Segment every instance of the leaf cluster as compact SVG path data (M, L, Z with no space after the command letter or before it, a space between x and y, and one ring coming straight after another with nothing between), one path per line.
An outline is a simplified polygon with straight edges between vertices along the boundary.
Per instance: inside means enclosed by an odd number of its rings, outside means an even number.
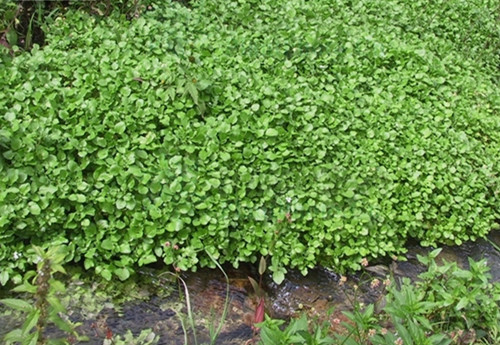
M58 15L46 36L47 45L22 54L0 69L0 86L9 91L0 95L0 258L3 284L26 266L25 257L17 258L28 242L48 246L50 242L69 243L71 259L107 278L127 279L136 265L144 265L161 259L182 269L214 265L207 252L222 263L254 262L262 255L272 255L270 269L280 281L290 266L304 271L318 264L344 269L359 269L361 258L401 253L409 236L425 244L457 243L486 235L499 215L500 95L498 84L498 27L493 15L498 5L494 0L449 1L430 4L426 1L284 1L229 1L199 0L189 9L173 2L153 4L154 9L133 20L117 12L101 19L73 9ZM292 220L276 236L277 222L286 212ZM163 250L166 240L176 244L180 250Z

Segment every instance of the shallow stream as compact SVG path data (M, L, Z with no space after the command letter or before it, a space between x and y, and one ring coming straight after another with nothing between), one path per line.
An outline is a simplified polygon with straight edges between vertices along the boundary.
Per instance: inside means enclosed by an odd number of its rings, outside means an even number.
M111 334L122 335L129 329L136 335L145 329L152 329L160 338L159 344L184 344L185 334L179 317L186 314L185 302L179 293L179 287L164 270L145 268L140 271L137 281L110 286L84 282L74 277L68 284L68 293L64 300L69 306L69 319L83 323L79 331L90 339L79 344L102 344L104 339ZM377 287L370 286L374 278L383 281L390 272L397 278L408 277L414 279L425 268L417 261L417 254L424 255L431 250L417 245L411 245L406 256L407 260L367 266L363 272L350 276L343 283L339 275L323 268L314 269L305 277L295 271L289 271L283 284L277 285L267 276L263 279L263 286L266 293L266 312L276 318L289 318L304 312L311 316L330 321L334 329L337 323L345 319L341 311L350 309L353 298L368 303L376 303L382 299L383 284ZM236 269L225 267L230 280L230 297L229 312L216 344L243 344L252 337L253 331L251 327L257 300L247 276L258 279L257 270L249 265ZM187 285L194 314L199 345L209 341L208 327L211 322L217 326L225 302L226 288L224 277L220 271L203 269L195 273L186 273L182 276ZM459 247L444 247L437 260L456 261L460 267L468 268L468 257L476 260L483 258L487 260L494 281L500 281L500 253L492 244L500 248L500 231L493 231L487 240L466 243ZM0 337L21 324L19 316L0 306ZM193 332L187 331L190 340ZM49 329L53 334L58 332Z

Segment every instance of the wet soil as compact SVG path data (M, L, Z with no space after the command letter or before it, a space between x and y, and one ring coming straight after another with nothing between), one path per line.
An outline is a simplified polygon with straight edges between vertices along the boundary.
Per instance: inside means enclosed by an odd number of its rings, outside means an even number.
M152 329L160 338L159 344L184 344L185 334L180 320L187 312L181 286L179 286L160 269L146 268L140 271L138 280L131 286L124 285L120 289L123 293L112 293L102 285L85 283L76 279L70 280L68 294L64 301L68 305L69 319L83 323L78 330L90 340L79 344L100 345L107 336L121 334L130 329L137 336L143 329ZM425 268L417 261L417 255L426 255L432 248L423 248L417 245L411 245L406 255L407 261L392 262L369 265L364 271L348 277L346 281L341 280L341 276L325 268L314 269L305 277L295 271L289 271L283 284L277 285L267 275L263 281L263 287L266 293L266 312L273 317L286 319L305 312L310 316L330 321L335 330L339 321L346 320L341 311L351 310L353 300L376 304L380 301L384 291L383 283L374 288L371 284L376 277L382 282L389 273L397 279L403 277L416 278ZM255 310L258 300L247 277L258 278L257 270L250 265L236 269L225 267L230 280L229 295L229 311L216 344L243 344L253 336L252 324ZM226 298L226 285L224 277L220 271L206 269L193 273L187 273L182 276L188 288L195 320L198 343L209 343L209 324L217 326ZM488 240L466 243L459 247L444 247L437 260L455 261L463 268L468 268L468 257L477 260L486 258L494 281L500 281L500 253L494 246L500 247L500 231L493 231ZM18 316L0 308L0 338L8 331L19 326L21 321ZM185 321L189 340L193 338L193 333Z

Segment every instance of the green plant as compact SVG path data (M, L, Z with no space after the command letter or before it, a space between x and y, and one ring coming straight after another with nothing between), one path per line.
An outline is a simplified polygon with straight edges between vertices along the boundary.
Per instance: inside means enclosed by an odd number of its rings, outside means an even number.
M475 261L469 258L469 270L459 268L456 263L444 261L438 265L434 259L439 253L441 249L436 249L427 257L419 256L418 260L427 266L427 271L419 275L420 280L416 283L416 287L422 295L421 299L425 301L428 310L417 312L423 317L447 330L459 329L464 330L475 329L478 338L484 337L491 331L498 331L500 323L500 284L490 282L491 278L490 269L487 265L486 260Z
M192 335L194 345L198 345L196 326L190 299L189 289L185 281L181 278L180 273L181 271L178 266L174 266L175 273L167 272L168 274L173 276L179 282L179 294L181 298L185 300L186 306L186 315L179 311L177 312L184 334L184 342L186 345L190 343L188 339L188 325ZM223 308L217 327L215 327L215 320L211 319L208 326L209 329L210 345L214 345L221 331L229 310L230 294L230 285L228 276L222 267L212 255L207 252L207 254L212 260L214 264L224 275L226 283L226 294ZM166 246L170 249L170 242ZM215 313L212 313L212 318L214 317ZM173 245L173 249L178 250Z
M328 336L328 325L313 321L309 327L305 316L291 321L287 327L283 328L285 321L267 318L261 325L261 345L288 344L310 344L311 339L328 339L328 343L339 345L437 345L460 344L497 344L499 339L500 311L500 283L490 283L491 277L483 260L476 262L470 259L470 270L461 269L453 263L436 264L436 258L441 250L437 249L425 256L419 256L419 260L427 266L427 271L419 275L418 279L415 283L405 278L398 284L394 281L386 280L384 284L386 303L385 308L377 313L374 304L364 305L358 301L356 293L351 302L353 310L342 312L349 320L342 323L344 331L333 335L333 342ZM372 288L380 286L372 283ZM337 318L333 323L341 323ZM302 335L308 334L309 338Z
M370 336L370 331L377 320L374 316L374 306L372 303L363 310L359 302L354 301L354 309L352 312L346 311L342 312L353 322L353 324L345 322L344 325L348 333L347 335L336 335L340 343L348 345L357 344L362 344L368 341L368 339Z
M0 42L3 46L7 47L11 54L18 52L21 47L28 51L33 45L35 38L38 44L43 44L43 33L42 26L46 24L52 15L59 10L57 6L51 11L44 6L44 2L39 1L29 2L7 0L0 5L0 38Z
M393 333L389 332L384 335L375 334L370 340L368 344L381 345L390 345L394 344L399 345L405 344L414 345L447 345L452 343L452 340L448 338L446 334L435 334L429 335L421 326L421 325L413 321L407 322L407 325L403 325L400 320L394 319L394 327L397 333ZM346 345L353 344L359 344L355 342L346 342Z
M495 343L500 322L500 284L490 282L491 276L484 260L476 261L469 259L470 270L460 269L457 264L444 261L440 264L436 263L436 258L442 249L437 249L425 256L418 256L419 261L427 266L427 270L419 275L415 283L404 277L400 284L391 284L387 287L386 304L383 314L374 319L373 305L369 305L362 314L357 307L354 313L346 313L353 324L345 323L350 335L344 338L347 344L360 344L370 341L374 344L392 344L400 338L403 344L449 344L464 337L490 344ZM388 331L379 325L384 319L390 322L390 327L398 333Z
M451 339L434 324L424 317L432 308L424 298L423 300L424 292L413 287L408 279L404 279L403 283L399 289L390 289L387 298L387 305L384 310L385 314L390 318L391 326L396 332L382 332L380 327L374 326L372 321L372 334L365 333L365 341L370 341L374 344L393 344L436 345L446 345L451 343ZM359 326L358 318L350 318ZM358 343L347 341L346 345ZM374 308L368 308L372 313Z
M46 35L46 46L21 53L0 70L0 87L10 92L0 94L0 284L20 280L27 261L13 254L25 251L28 240L44 246L54 239L71 243L71 258L110 281L114 276L125 281L137 267L161 260L185 270L203 266L216 267L208 253L221 263L257 262L261 256L269 256L269 270L279 283L290 266L306 272L318 264L342 271L361 269L361 259L404 253L406 240L411 237L426 245L459 243L485 236L499 217L500 153L498 25L494 15L499 8L496 0L402 1L342 0L338 1L266 0L255 6L252 1L198 0L189 9L174 2L153 2L153 9L132 20L116 10L104 18L73 9L58 14ZM295 219L276 237L275 221L287 206ZM164 242L177 243L179 250L165 252Z
M103 345L154 345L158 343L159 337L155 333L150 330L144 330L135 338L131 331L127 331L124 336L113 336L113 338L104 340Z
M113 1L109 0L94 0L87 2L71 2L70 4L72 8L76 8L83 11L101 16L107 16L112 15L113 12L119 13L124 15L130 19L139 17L140 14L146 7L152 1L136 0L117 0Z
M1 299L0 303L26 314L24 322L20 328L12 330L3 337L6 344L40 345L51 344L68 344L78 340L86 340L78 335L76 328L80 325L63 318L66 311L60 300L60 295L66 291L64 285L54 277L54 273L66 273L62 265L68 253L66 248L62 246L54 246L45 251L40 247L34 246L27 254L31 256L33 262L37 267L36 271L29 271L25 274L24 282L13 289L14 292L24 292L33 295L35 303L31 304L24 299ZM52 323L67 334L66 338L58 339L48 339L45 334L46 326Z
M15 28L17 18L19 11L19 7L14 0L8 0L0 4L0 39L1 45L6 46L11 46L17 44L17 34Z
M260 259L258 268L259 278L258 282L248 275L248 279L254 291L257 300L254 315L252 322L253 322L252 328L254 331L254 338L260 329L255 325L264 321L265 315L265 304L266 294L263 288L263 278L267 268L267 264L268 256L261 256ZM278 225L271 242L269 246L269 250L268 255L272 255L276 242L280 235L282 233L286 231L286 224L292 224L292 217L289 209L284 218L277 221ZM279 267L279 257L273 255L272 260L273 269L272 267L272 277L275 282L279 284L284 280L286 269ZM287 198L287 203L291 203L291 198Z
M312 332L309 328L308 321L305 315L297 319L292 319L288 325L283 330L281 326L286 322L282 320L271 319L266 316L266 320L258 325L260 329L260 340L259 344L266 345L290 345L294 344L313 345L321 345L334 344L334 339L329 336L328 333L329 326L327 323L323 324L313 323L313 327Z

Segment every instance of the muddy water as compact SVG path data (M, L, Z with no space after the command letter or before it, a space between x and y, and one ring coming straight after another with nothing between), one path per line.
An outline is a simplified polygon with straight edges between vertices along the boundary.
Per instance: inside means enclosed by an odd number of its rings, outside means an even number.
M193 333L186 321L187 336L179 319L186 314L185 300L179 292L184 290L160 270L148 268L141 271L136 282L116 288L109 289L102 285L85 283L73 278L69 284L69 292L64 301L69 305L69 319L83 323L79 331L90 339L80 344L101 344L108 335L124 335L128 329L137 335L144 329L152 329L160 338L159 344L184 344L185 336L193 344ZM381 263L369 265L364 272L351 276L343 284L339 275L324 268L313 269L306 277L295 271L290 271L281 285L276 285L268 276L262 281L266 295L266 312L275 318L290 318L302 312L332 321L332 327L336 327L334 321L344 320L342 311L351 309L352 302L355 298L366 303L377 303L382 300L383 284L377 287L370 286L375 277L382 281L390 271L394 276L415 278L425 268L418 263L417 255L426 255L430 250L416 245L410 245L406 261ZM243 344L254 336L251 326L257 301L247 276L257 279L258 275L254 267L246 266L237 270L225 267L230 280L229 295L229 311L216 344ZM226 298L226 284L223 276L219 271L201 270L196 273L187 273L183 277L188 288L195 319L198 344L209 343L209 324L217 325ZM500 231L493 231L488 240L480 240L474 243L466 243L459 247L444 247L437 260L456 261L461 267L468 268L468 257L478 260L486 257L494 281L500 281L500 253L490 242L500 247ZM0 309L0 336L20 325L21 321L16 314L8 314L4 309ZM54 335L56 330L50 330Z

